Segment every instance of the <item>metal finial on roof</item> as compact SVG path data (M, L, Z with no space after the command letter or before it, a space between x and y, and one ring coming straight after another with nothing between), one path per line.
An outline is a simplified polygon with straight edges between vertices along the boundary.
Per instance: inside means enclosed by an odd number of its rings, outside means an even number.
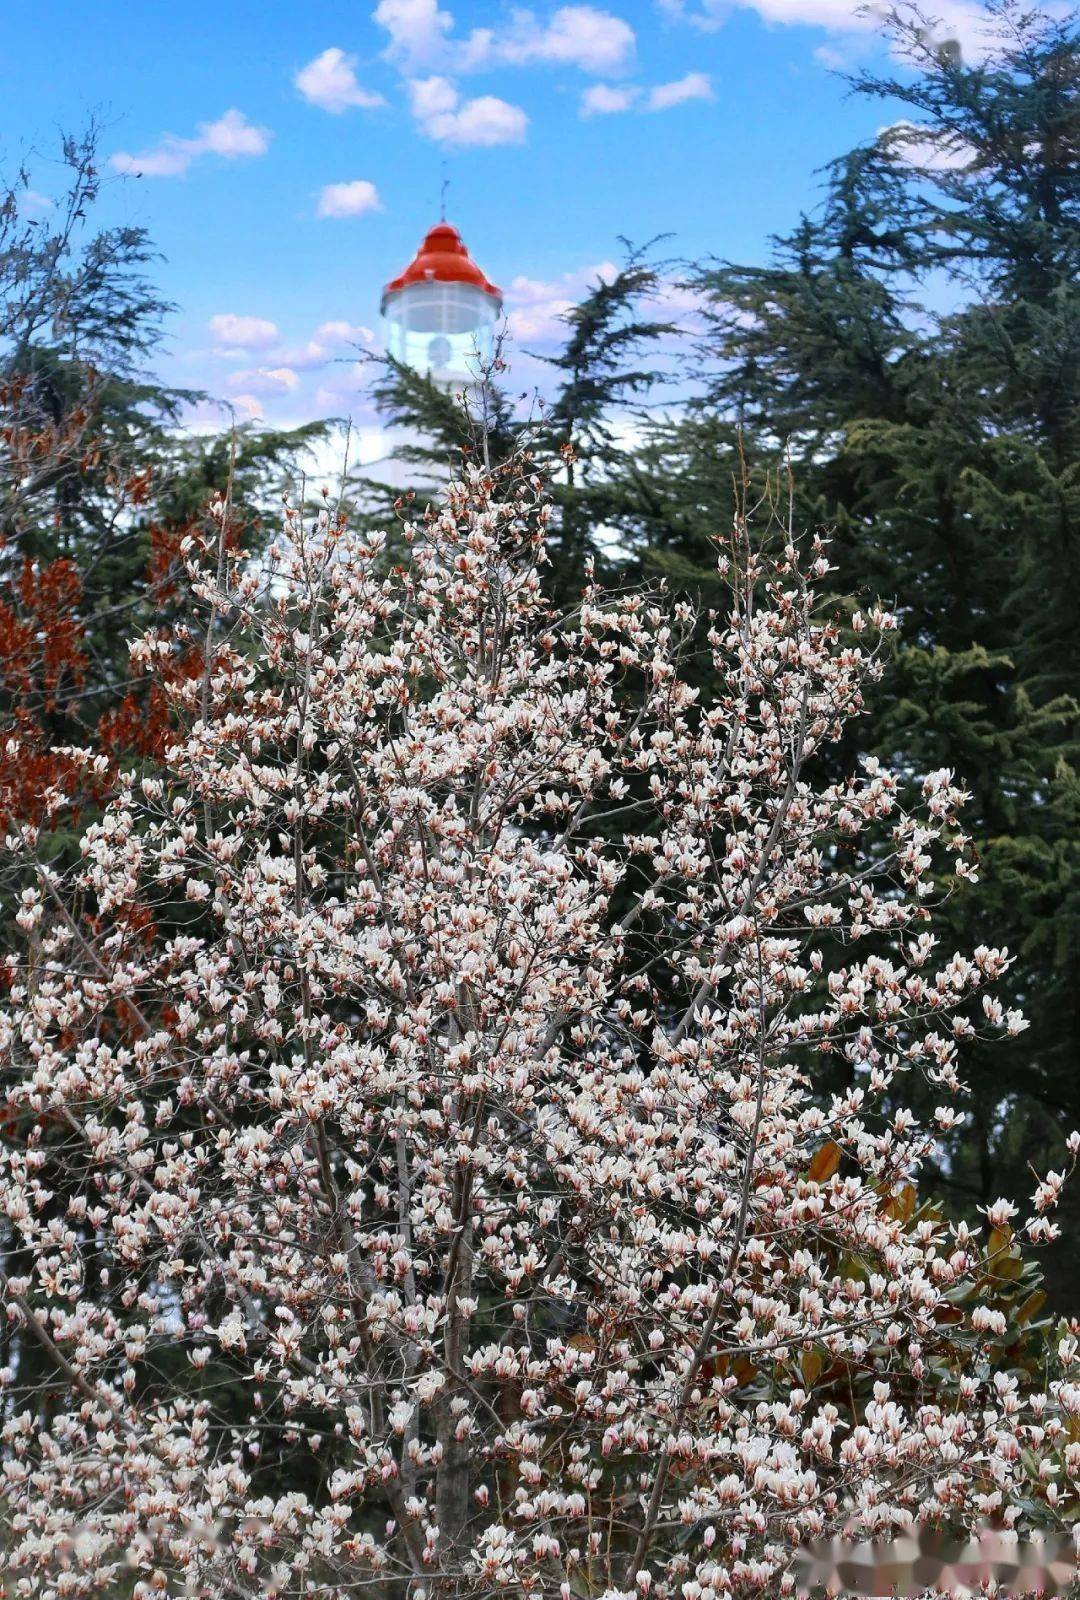
M442 174L440 208L440 221L446 222L446 197L450 181L447 169L447 162L445 157L442 162Z

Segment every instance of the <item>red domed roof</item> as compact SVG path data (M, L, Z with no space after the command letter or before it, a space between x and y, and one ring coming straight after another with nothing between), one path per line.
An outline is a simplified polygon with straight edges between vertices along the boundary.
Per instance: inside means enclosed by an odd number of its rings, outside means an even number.
M440 222L428 231L415 257L403 272L385 285L382 298L382 310L391 295L411 285L428 281L456 282L475 286L501 303L502 295L472 259L458 231L447 222Z

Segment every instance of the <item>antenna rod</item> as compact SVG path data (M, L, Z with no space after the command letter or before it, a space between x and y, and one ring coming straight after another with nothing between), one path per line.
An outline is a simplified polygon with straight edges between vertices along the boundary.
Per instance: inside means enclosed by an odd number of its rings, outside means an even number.
M441 162L442 170L441 192L440 207L440 219L444 224L446 220L446 197L450 181L447 170L447 162L445 158Z

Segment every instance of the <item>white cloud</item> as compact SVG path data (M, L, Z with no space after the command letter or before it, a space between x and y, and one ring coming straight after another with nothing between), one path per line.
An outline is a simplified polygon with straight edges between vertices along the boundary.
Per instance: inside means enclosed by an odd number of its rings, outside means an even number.
M408 84L411 108L420 130L429 139L462 146L492 146L523 142L528 125L528 118L522 109L494 96L486 95L463 102L455 85L447 78L435 75L424 79L414 79Z
M665 110L692 100L710 100L714 98L711 81L708 75L702 72L690 72L680 79L656 86L650 91L648 99L648 110L653 111Z
M239 408L245 412L248 420L260 420L264 414L264 409L259 399L252 394L244 393L237 393L229 397L230 403L234 406Z
M441 115L453 112L460 102L460 95L455 85L445 77L433 75L426 78L410 80L408 88L411 109L415 118L421 122L428 122Z
M755 11L767 24L812 26L845 37L849 45L879 30L891 11L885 0L871 0L867 5L858 0L660 0L661 7L670 15L706 32L721 28L736 8ZM985 56L992 42L988 29L992 21L982 0L936 0L931 10L937 22L932 32L927 29L926 42L931 45L958 44L966 61L978 61ZM1056 14L1059 0L1042 0L1043 6Z
M347 54L337 47L331 47L324 51L296 73L294 80L296 88L308 102L333 114L339 114L351 108L372 108L385 105L385 98L381 94L361 88L356 75L356 56Z
M514 277L505 291L507 328L517 348L509 356L516 381L520 381L526 369L522 352L531 351L541 355L563 345L568 334L564 318L600 282L612 282L620 270L613 261L604 260L545 281L524 276ZM678 281L662 276L649 297L649 312L675 324L675 331L662 347L669 354L681 348L684 340L700 330L701 295ZM536 376L542 390L547 382L541 369Z
M335 358L335 351L344 351L359 344L372 349L378 341L372 328L342 320L329 320L319 325L312 336L300 346L282 346L279 357L286 364L299 370L323 365Z
M240 157L257 156L266 153L271 135L268 130L252 124L243 113L234 108L227 111L214 122L198 124L195 137L183 138L167 133L153 149L137 154L118 152L109 159L112 167L121 173L151 177L183 176L197 158L211 154L230 160Z
M612 85L604 83L592 85L582 95L580 105L581 115L585 117L626 112L635 109L657 112L691 101L710 100L714 98L710 76L701 72L690 72L680 79L654 86L646 92L636 85Z
M315 331L315 340L330 345L349 345L358 344L373 345L376 337L372 329L364 325L353 324L343 320L333 320L322 323Z
M767 22L814 25L842 31L854 30L869 25L862 15L861 0L697 0L691 5L685 0L661 0L662 8L670 15L688 23L702 31L713 31L722 27L735 8L756 10Z
M240 156L255 156L265 154L268 148L270 135L267 130L249 123L244 113L231 109L213 123L199 125L198 154L209 152L231 159Z
M830 70L839 70L848 65L848 57L844 52L828 45L823 45L816 48L813 53L815 59Z
M585 268L562 274L558 279L550 281L539 280L520 275L512 280L506 292L507 324L509 332L516 341L536 345L557 344L565 340L567 331L563 318L598 281L610 281L617 276L618 268L613 262L606 260Z
M278 327L274 322L258 317L226 313L213 316L209 324L212 335L221 345L241 349L264 349L278 342L280 335Z
M515 340L535 344L543 344L556 342L566 339L567 331L565 316L575 306L576 300L553 294L550 298L510 309L506 317L508 331Z
M685 329L693 318L695 323L703 308L703 298L700 292L684 283L670 278L663 278L658 283L652 301L668 315L669 320L681 321L681 326Z
M442 114L437 120L437 127L428 135L443 141L464 146L495 146L524 141L529 119L522 109L494 96L486 95L464 102L455 112Z
M325 185L320 192L317 207L317 215L322 218L335 218L354 217L383 208L375 185L371 181L358 179Z
M603 74L623 71L633 56L636 42L634 31L625 21L609 12L587 5L559 7L546 25L540 24L533 13L525 11L516 12L510 29L503 35L491 30L475 33L465 50L473 49L476 65L502 64L525 65L544 62L574 66L591 73Z
M971 166L977 154L974 148L963 139L934 131L928 127L902 120L878 131L878 142L906 164L921 171L934 172L964 170Z
M289 367L280 367L272 368L260 367L255 369L236 372L228 380L230 387L247 391L247 395L264 396L276 396L290 392L297 388L300 380L297 373Z
M128 175L147 177L177 176L186 173L193 157L179 146L184 142L177 140L172 144L168 136L157 149L137 155L121 151L114 154L110 159L110 164L116 171Z
M660 0L661 9L673 18L686 23L703 32L717 31L726 23L735 9L753 9L767 21L782 21L827 27L834 30L849 31L860 27L859 6L854 0L696 0L696 4L683 0ZM790 13L777 16L776 11Z
M49 197L31 188L27 188L16 193L16 204L20 213L30 216L43 214L54 208L54 201Z
M476 28L464 37L454 37L454 17L434 0L381 0L374 13L375 21L386 29L390 40L386 54L410 73L434 70L458 74L505 65L557 64L574 66L591 73L602 74L623 71L633 57L636 42L634 31L622 18L590 4L562 5L544 23L529 9L515 9L507 26L500 28Z
M386 54L408 71L413 72L444 63L447 36L453 27L453 16L439 8L436 0L380 0L373 14L374 20L388 32L390 39Z
M632 85L613 86L602 82L591 86L584 91L581 97L580 108L582 116L606 115L625 112L631 109L640 94L639 87Z
M324 418L328 415L349 416L355 421L358 415L374 418L378 416L365 393L365 386L370 383L371 373L368 368L358 365L344 372L336 382L324 384L316 389L314 396L314 415ZM370 453L365 448L359 431L352 434L349 459L353 466L379 459L381 452Z
M373 348L377 343L376 333L369 327L342 319L323 321L307 339L296 343L285 342L275 323L260 318L223 314L212 318L210 327L218 346L212 354L236 356L242 352L258 352L260 362L257 368L233 374L230 383L251 393L278 393L283 383L288 389L295 388L296 374L355 354L356 347Z

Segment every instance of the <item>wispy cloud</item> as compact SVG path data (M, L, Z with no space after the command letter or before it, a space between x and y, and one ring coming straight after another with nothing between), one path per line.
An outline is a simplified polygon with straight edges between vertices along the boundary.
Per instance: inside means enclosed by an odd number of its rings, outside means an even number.
M245 413L248 420L257 421L264 416L264 408L259 398L249 393L236 393L228 397L230 404Z
M531 351L541 356L561 346L567 338L566 315L601 283L614 281L620 269L612 260L603 260L547 280L520 275L511 280L505 294L507 327L513 342L509 357L516 382L523 372L522 353ZM685 341L700 331L701 295L678 280L662 274L648 296L650 312L673 324L673 332L663 340L660 349L668 357L685 348ZM536 374L543 387L543 373Z
M356 74L357 58L336 47L329 47L296 73L293 84L309 103L333 114L340 114L352 108L375 108L387 104L382 94L361 87Z
M766 24L817 27L841 38L851 48L857 48L859 39L880 30L891 9L885 0L872 0L867 4L857 0L659 0L660 10L705 32L717 30L727 22L734 9L754 10ZM931 41L945 46L951 41L969 61L984 57L990 43L988 29L993 23L982 0L936 0L931 9L935 22L928 34ZM837 65L848 57L833 51L828 58L822 51L816 54L827 65ZM1042 0L1043 5L1056 7L1057 0Z
M610 282L617 276L618 267L608 259L590 266L562 274L559 278L548 281L521 275L514 277L506 291L507 325L511 336L520 343L544 346L561 342L566 336L565 314L599 281Z
M580 110L583 117L624 113L633 110L656 112L667 110L690 101L713 100L714 94L710 76L702 72L690 72L682 78L644 89L634 84L612 85L604 83L592 85L581 95Z
M426 78L410 80L409 87L410 105L419 130L426 137L435 141L460 146L494 146L523 142L528 126L528 118L521 108L497 97L486 95L463 101L455 84L445 77L434 75Z
M683 78L655 86L649 92L647 106L650 111L662 111L690 101L710 100L714 98L710 77L701 71L687 73Z
M215 121L199 124L195 137L183 138L166 132L155 147L141 153L116 152L109 160L113 168L122 173L147 177L184 176L194 161L211 154L226 160L265 155L272 135L267 129L252 124L242 112L231 108Z
M281 360L290 367L300 370L320 367L333 360L339 360L346 352L354 351L357 345L372 349L377 342L373 329L364 325L351 323L341 318L321 323L310 338L299 346L283 345L280 352Z
M228 379L229 391L244 390L249 395L266 397L283 395L296 389L300 381L297 372L287 367L268 368L261 367L256 369L236 372Z
M590 85L582 94L580 105L582 116L608 115L622 113L630 110L641 95L640 87L636 85L612 85L605 83Z
M28 216L36 216L44 214L54 208L54 201L49 197L31 188L27 188L16 192L16 202L19 212Z
M311 336L299 343L286 340L276 323L262 317L223 313L211 318L209 326L214 342L213 355L235 359L241 355L257 358L257 370L264 373L288 369L298 372L319 367L355 351L358 346L372 348L378 341L371 327L341 319L327 320L319 324Z
M274 322L260 317L223 312L212 317L209 323L210 332L218 345L235 350L256 350L268 348L280 341L280 331Z
M212 319L211 328L216 338L232 341L234 348L215 350L216 356L236 355L244 348L256 358L214 385L235 409L251 419L260 420L268 412L279 419L297 412L304 417L346 408L354 411L362 402L364 385L370 378L369 368L357 355L376 346L378 340L372 328L343 319L330 319L319 324L310 337L296 343L283 339L276 324L261 318L225 314ZM321 373L314 394L310 385L312 373ZM325 398L333 391L332 403Z
M878 143L899 160L912 167L925 172L962 171L970 167L977 158L977 152L973 146L958 136L907 121L903 120L878 130Z
M355 217L383 209L375 184L367 180L357 179L327 184L321 189L315 213L321 218L340 218Z

